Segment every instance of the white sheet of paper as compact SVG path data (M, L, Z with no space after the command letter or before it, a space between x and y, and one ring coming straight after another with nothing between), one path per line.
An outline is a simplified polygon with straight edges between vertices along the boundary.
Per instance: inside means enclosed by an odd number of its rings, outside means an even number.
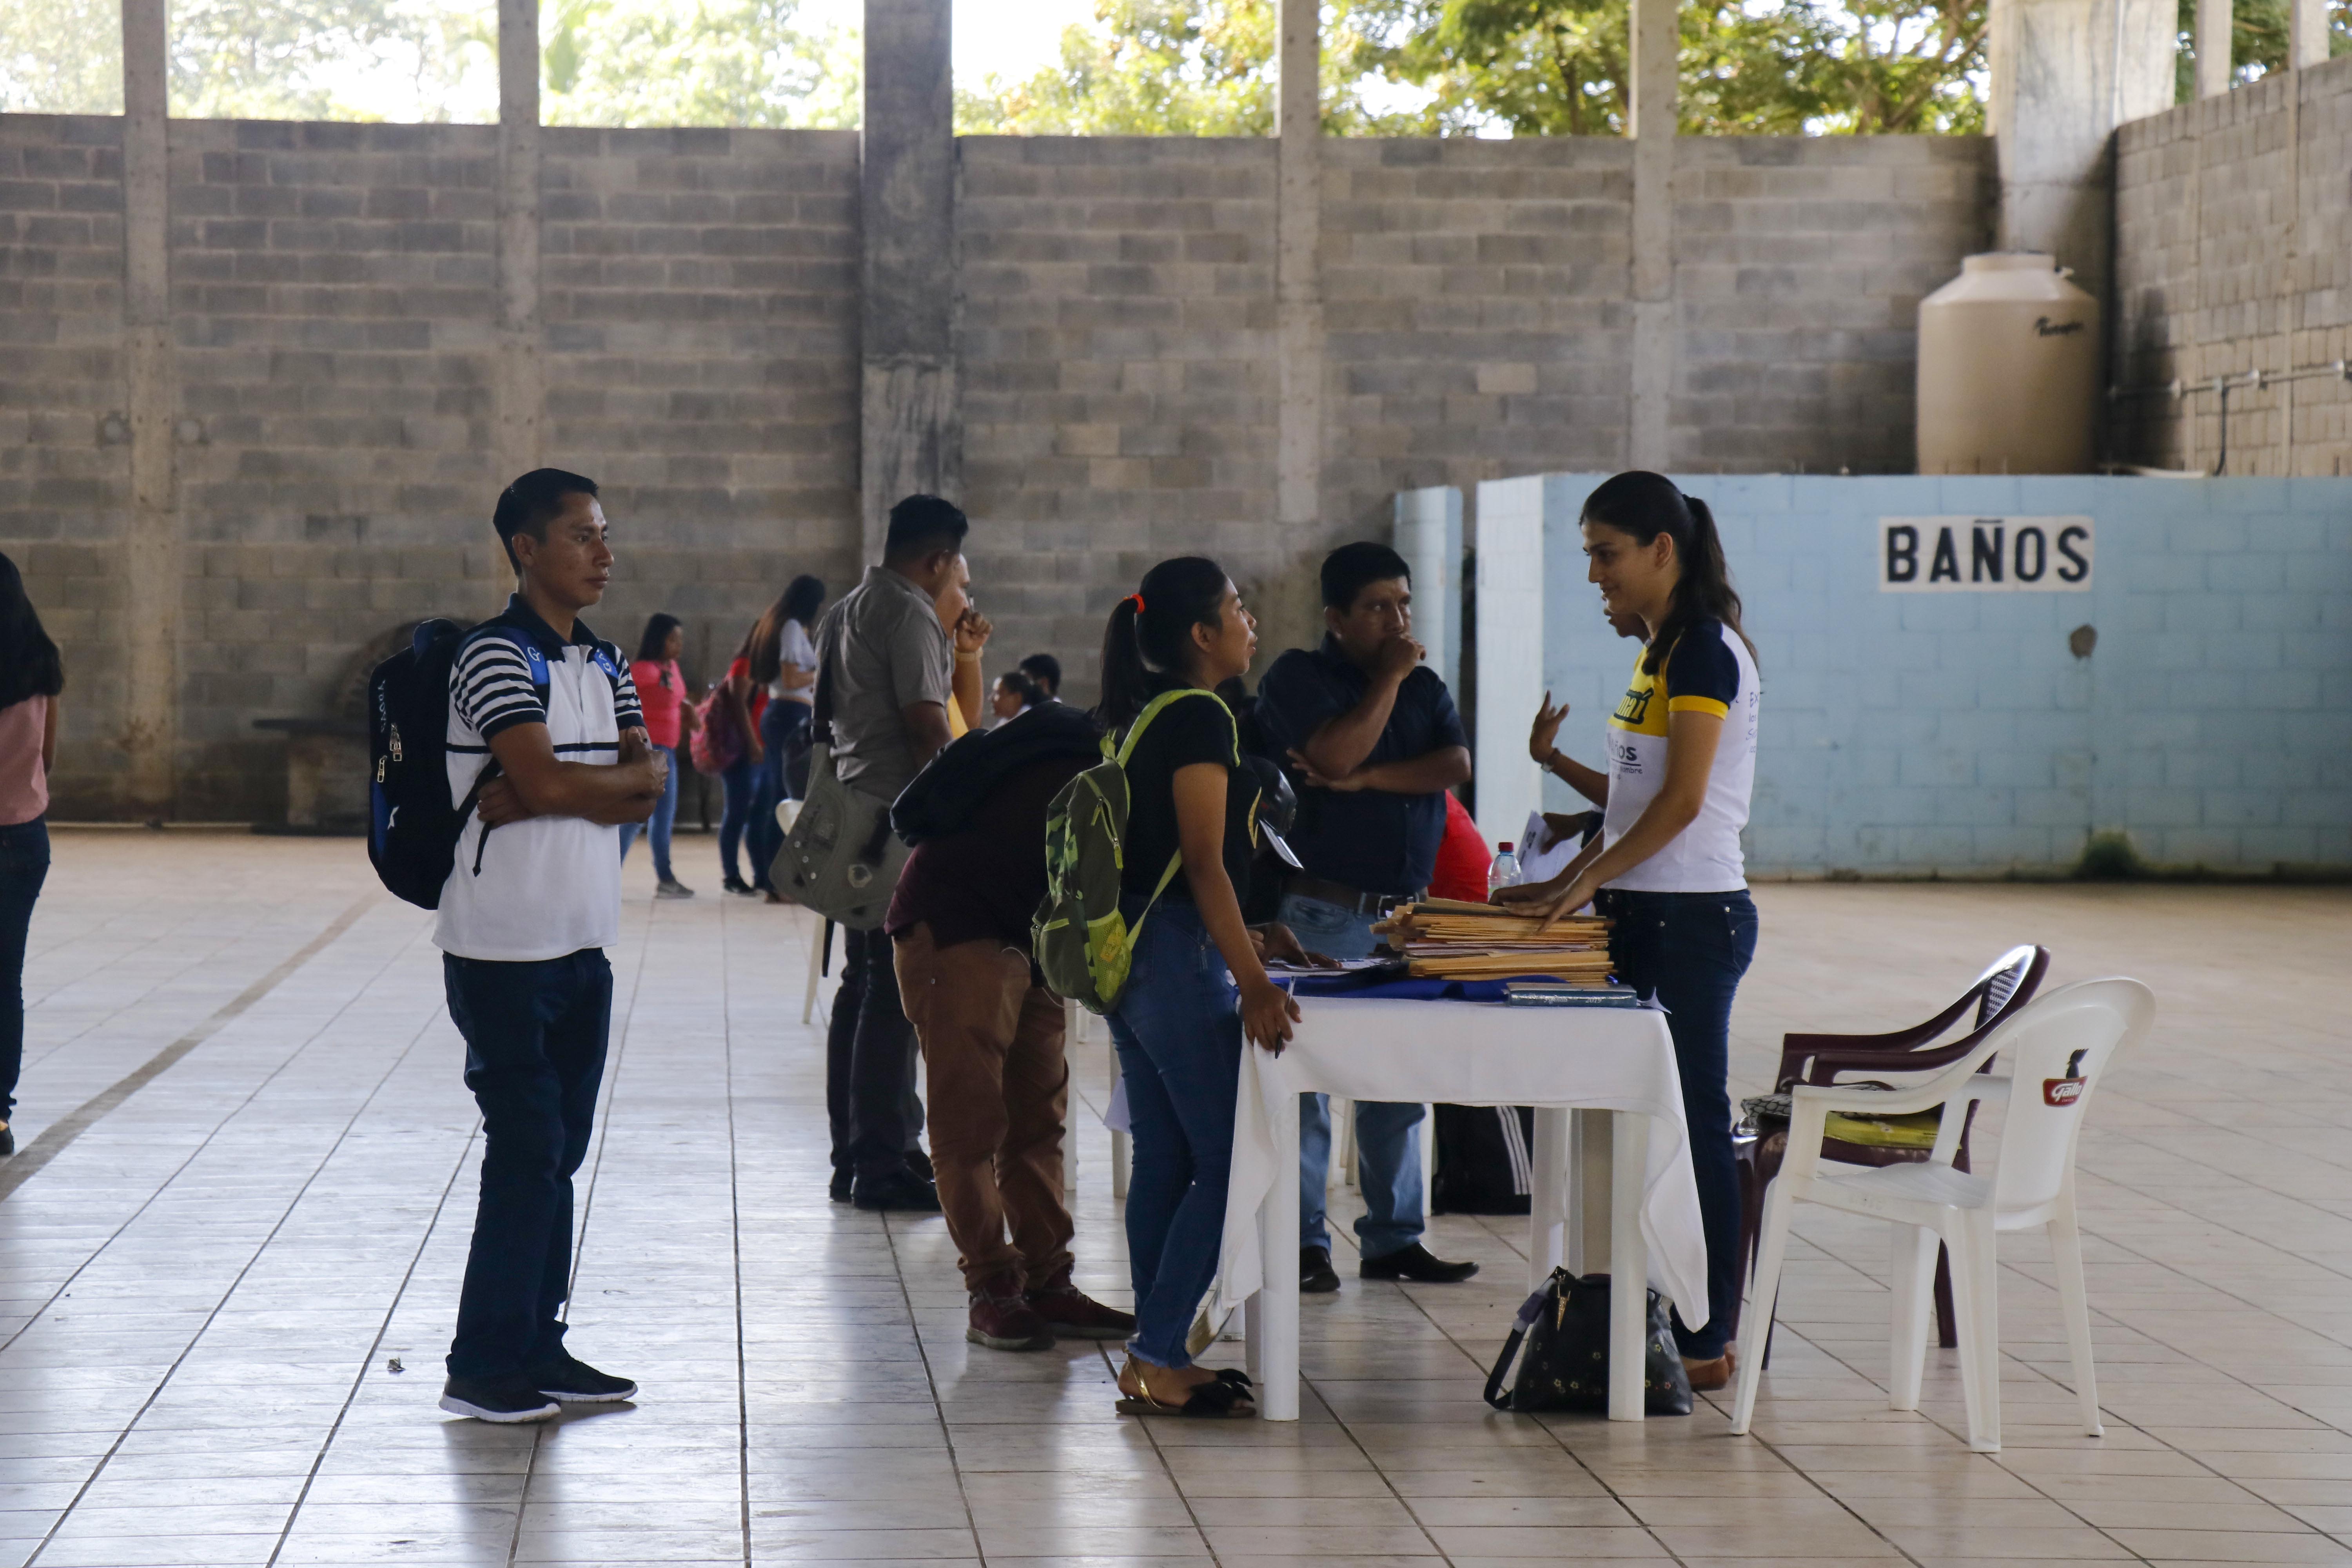
M1524 880L1528 883L1539 883L1549 879L1563 870L1581 847L1580 840L1572 837L1554 840L1551 829L1539 810L1530 813L1523 836L1519 856Z

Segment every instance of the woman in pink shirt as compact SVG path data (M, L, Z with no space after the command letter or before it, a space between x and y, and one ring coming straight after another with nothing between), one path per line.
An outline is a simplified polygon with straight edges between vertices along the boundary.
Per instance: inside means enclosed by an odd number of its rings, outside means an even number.
M16 1152L10 1125L22 1061L24 1026L22 975L31 916L50 864L45 816L48 800L47 777L54 760L62 666L58 647L45 632L14 563L0 553L0 1156Z
M631 668L652 747L665 754L669 767L667 792L646 825L657 882L656 898L676 899L694 897L693 891L674 879L671 859L672 832L678 798L681 771L677 755L686 731L695 723L695 710L687 700L687 685L678 662L684 647L682 626L677 616L657 613L649 617ZM620 832L620 853L625 861L637 829L635 824L623 824Z

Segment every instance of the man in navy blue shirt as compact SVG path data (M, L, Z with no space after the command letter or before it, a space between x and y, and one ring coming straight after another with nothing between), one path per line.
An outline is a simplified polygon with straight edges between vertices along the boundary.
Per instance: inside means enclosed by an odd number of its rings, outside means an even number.
M1368 956L1378 943L1370 928L1393 905L1426 892L1446 823L1444 793L1471 776L1471 756L1458 715L1442 678L1422 663L1424 650L1411 636L1411 580L1405 560L1386 545L1357 542L1332 552L1320 569L1328 636L1317 650L1290 649L1275 663L1261 684L1255 721L1268 744L1287 754L1300 790L1299 826L1290 840L1304 868L1288 882L1280 917L1308 950L1342 959ZM1356 1222L1362 1279L1449 1282L1469 1278L1477 1265L1437 1260L1421 1244L1424 1220L1418 1128L1426 1110L1421 1105L1358 1102L1355 1113L1360 1185L1369 1212ZM1313 1293L1337 1290L1324 1210L1330 1134L1327 1097L1310 1093L1301 1100L1301 1289Z

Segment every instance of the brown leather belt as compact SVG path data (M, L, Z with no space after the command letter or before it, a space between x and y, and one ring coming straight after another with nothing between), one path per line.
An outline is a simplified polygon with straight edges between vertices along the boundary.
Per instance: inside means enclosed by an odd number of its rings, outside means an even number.
M1402 894L1364 892L1350 886L1302 874L1295 874L1284 887L1286 893L1341 907L1357 915L1385 914L1396 905L1417 901L1425 896L1425 891Z

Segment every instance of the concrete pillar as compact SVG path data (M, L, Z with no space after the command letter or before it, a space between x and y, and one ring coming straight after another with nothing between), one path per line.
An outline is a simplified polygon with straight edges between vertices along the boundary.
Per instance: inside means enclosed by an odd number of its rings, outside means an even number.
M1634 0L1631 9L1631 85L1628 132L1634 142L1631 227L1631 292L1633 325L1626 457L1630 468L1663 470L1671 465L1669 415L1677 356L1674 315L1673 190L1675 140L1678 127L1678 0Z
M958 399L956 255L950 0L866 0L862 172L862 395L860 477L865 560L878 561L890 506L908 493L925 492L957 499L961 488L961 420Z
M545 368L541 310L541 58L538 0L499 0L499 113L497 220L497 280L498 311L494 447L499 486L544 464ZM487 551L486 582L501 590L512 584L512 571L493 540Z
M131 500L125 545L125 702L121 741L127 756L127 806L138 816L157 820L174 815L180 686L179 653L184 576L176 503L174 455L176 397L169 298L166 0L123 0L124 137L124 329Z
M2290 67L2301 68L2324 63L2330 58L2329 0L2290 0Z
M2230 90L2232 76L2232 0L2196 0L2194 16L2195 90L2199 99L2219 96Z
M2102 297L2112 322L2112 133L2119 124L2168 109L2173 100L2177 14L2171 0L1992 0L1989 122L1996 140L2000 191L1998 244L2004 248L2050 252L2074 271L2076 281Z
M1319 286L1320 184L1319 0L1278 0L1276 121L1277 193L1276 261L1278 386L1276 516L1285 528L1322 522L1324 334Z

